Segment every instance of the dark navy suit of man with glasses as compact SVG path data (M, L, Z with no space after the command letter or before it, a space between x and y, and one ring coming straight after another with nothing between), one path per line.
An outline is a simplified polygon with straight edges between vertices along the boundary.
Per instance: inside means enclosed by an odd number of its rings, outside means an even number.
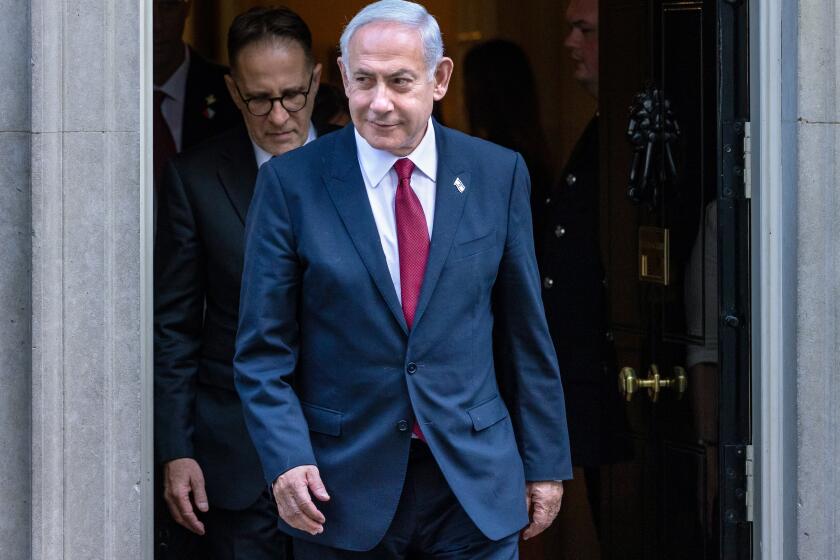
M174 157L165 169L160 197L155 256L155 451L164 479L164 496L169 513L184 531L170 530L166 545L158 547L158 560L196 558L215 560L242 558L251 560L292 558L288 551L289 539L277 529L277 509L263 478L259 457L246 429L241 404L234 386L233 362L244 249L245 224L259 167L272 157L292 150L316 138L310 121L322 67L312 61L310 30L297 14L282 8L255 8L236 17L227 36L232 73L224 79L245 124ZM177 539L188 530L202 538Z

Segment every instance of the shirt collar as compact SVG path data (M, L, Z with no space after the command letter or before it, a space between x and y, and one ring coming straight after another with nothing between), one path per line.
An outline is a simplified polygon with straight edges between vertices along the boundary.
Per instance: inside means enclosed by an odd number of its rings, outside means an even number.
M265 163L273 157L270 153L264 150L252 140L251 140L257 164L258 169ZM308 136L304 144L305 145L311 142L317 138L317 135L314 124L310 121Z
M186 86L190 63L190 49L185 45L185 57L182 63L165 83L154 89L163 92L170 98L180 103L185 99L186 93Z
M370 186L375 188L390 170L396 161L401 158L386 151L373 148L359 133L354 127L357 149L357 154L361 169L367 179ZM414 164L416 169L424 174L432 181L436 181L437 165L437 156L435 132L431 117L430 117L423 137L415 149L405 157L409 158Z

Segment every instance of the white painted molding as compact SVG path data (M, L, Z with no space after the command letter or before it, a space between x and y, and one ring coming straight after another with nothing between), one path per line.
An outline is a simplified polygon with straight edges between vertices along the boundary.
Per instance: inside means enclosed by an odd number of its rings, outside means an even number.
M137 0L139 4L138 11L141 17L140 34L140 65L141 85L139 94L140 108L140 207L141 211L140 226L141 284L140 288L141 346L141 408L142 436L141 448L142 452L141 465L144 481L142 488L141 526L142 560L154 560L154 514L153 383L153 268L154 223L153 194L153 117L151 108L153 103L153 22L152 0Z
M796 485L794 453L796 447L791 435L795 433L795 379L786 376L786 364L791 360L790 335L796 319L789 314L788 284L785 279L790 273L791 258L788 247L797 232L788 222L795 211L785 205L791 202L785 198L785 166L796 165L796 150L785 146L783 124L783 81L786 77L783 65L783 8L787 0L752 0L752 95L751 112L754 143L753 173L757 177L753 210L753 342L754 348L753 387L754 441L756 464L757 498L754 534L754 558L764 560L787 560L795 546L795 524L792 520L791 487Z

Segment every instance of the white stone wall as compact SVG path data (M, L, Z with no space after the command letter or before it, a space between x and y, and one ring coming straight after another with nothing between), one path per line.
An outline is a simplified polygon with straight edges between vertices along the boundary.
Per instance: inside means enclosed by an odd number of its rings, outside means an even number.
M40 560L111 559L142 559L151 521L148 511L148 430L144 425L143 404L148 405L148 381L143 373L144 332L142 291L145 261L141 233L142 102L141 87L141 2L106 0L31 0L31 10L31 64L32 390L32 497L32 558Z
M0 52L4 53L0 58L0 241L0 361L0 474L0 557L28 559L30 555L30 394L31 334L30 330L31 226L29 175L30 149L29 0L0 0Z
M797 174L797 201L798 223L796 237L797 275L796 279L798 407L798 458L797 540L798 558L804 560L821 560L840 557L840 327L840 191L840 93L837 88L840 82L840 7L836 1L799 1L798 5L797 112L798 157Z

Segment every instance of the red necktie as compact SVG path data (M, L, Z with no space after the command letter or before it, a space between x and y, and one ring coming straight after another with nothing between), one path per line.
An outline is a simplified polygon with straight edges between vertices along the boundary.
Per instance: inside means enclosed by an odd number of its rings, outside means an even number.
M427 223L422 206L410 183L412 172L415 166L409 159L403 158L395 161L394 168L398 177L398 183L395 201L395 212L399 259L402 307L408 328L412 328L415 313L424 277L430 244ZM423 441L426 441L416 421L412 429L413 434Z
M167 98L167 94L161 91L155 90L154 95L153 138L153 143L154 173L155 185L157 188L164 166L170 158L176 154L176 146L170 129L162 114L162 103Z

